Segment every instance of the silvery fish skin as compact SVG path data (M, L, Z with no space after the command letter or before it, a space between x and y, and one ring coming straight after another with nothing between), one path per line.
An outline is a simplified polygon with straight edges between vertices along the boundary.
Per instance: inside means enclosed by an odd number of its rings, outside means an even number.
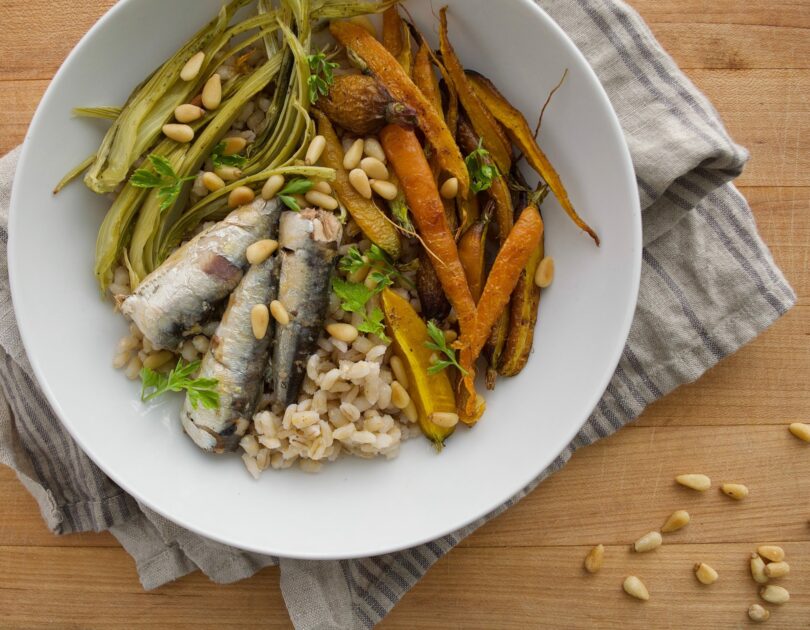
M331 213L321 210L306 209L300 213L286 212L282 215L279 236L281 262L278 299L290 314L291 321L287 326L277 326L273 360L273 378L276 400L286 406L295 402L305 373L306 362L314 351L328 311L331 277L342 236L342 228L337 218Z
M200 377L216 379L220 400L219 409L207 409L200 405L195 410L187 397L181 415L181 421L185 431L199 447L206 451L218 453L234 450L245 432L253 415L265 381L265 373L273 331L272 321L263 340L255 339L251 323L251 310L257 304L268 304L277 297L279 258L272 257L262 263L250 267L231 297L226 310L201 364Z
M277 200L269 202L259 199L251 204L238 208L224 219L199 234L172 254L161 266L143 280L134 293L123 301L121 309L138 327L147 339L157 348L176 350L184 339L184 334L210 314L234 289L240 281L247 266L246 249L255 241L269 237L277 225L281 210L281 203Z

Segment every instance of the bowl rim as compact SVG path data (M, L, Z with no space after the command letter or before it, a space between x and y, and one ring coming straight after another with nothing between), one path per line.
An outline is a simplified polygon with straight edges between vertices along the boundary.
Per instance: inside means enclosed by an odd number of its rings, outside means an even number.
M499 500L471 518L443 527L435 533L367 551L339 554L296 552L293 556L267 546L245 545L208 531L204 526L173 516L134 489L86 445L79 430L71 423L46 378L41 360L29 351L35 331L30 329L27 323L17 320L20 336L37 383L60 422L84 453L117 485L136 500L172 522L202 537L243 550L272 556L308 560L344 560L393 553L439 539L468 526L481 518L486 516L522 491L549 467L588 421L590 413L579 423L572 423L562 446L556 455L521 483L520 489ZM536 18L557 34L558 39L581 64L590 82L594 85L600 108L607 110L611 134L619 140L619 152L616 156L625 175L627 188L632 191L632 240L639 255L632 258L632 267L625 270L632 280L631 293L626 303L620 334L616 335L616 344L605 372L594 390L587 408L595 410L616 370L631 329L640 288L642 257L642 234L641 211L632 157L617 115L601 82L588 61L561 26L538 4L532 0L518 0L536 14ZM134 0L119 0L79 40L56 72L37 107L26 134L15 175L10 199L8 231L8 269L12 302L16 303L21 293L21 282L18 278L16 260L17 239L14 238L16 218L21 211L19 200L21 195L18 183L28 163L30 129L35 128L43 116L46 105L55 95L54 87L79 50Z

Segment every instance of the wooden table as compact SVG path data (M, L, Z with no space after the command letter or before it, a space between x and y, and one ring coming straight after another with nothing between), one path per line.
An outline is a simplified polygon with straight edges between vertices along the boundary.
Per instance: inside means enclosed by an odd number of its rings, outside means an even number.
M788 605L774 608L769 627L810 629L810 448L788 434L787 422L810 419L810 275L810 0L632 0L668 51L714 102L734 137L752 151L752 160L738 183L754 208L759 227L800 298L799 305L761 337L690 386L684 387L649 409L640 421L609 439L577 454L569 465L507 514L482 528L438 564L381 625L386 628L739 628L747 625L746 608L758 600L756 586L747 574L747 555L761 542L781 543L786 549L794 572L782 581L793 595ZM131 559L109 534L85 534L56 538L45 529L33 500L6 468L0 474L0 626L108 628L133 626L290 627L273 568L239 584L219 587L197 573L149 594L142 591ZM0 155L19 143L49 79L77 40L114 1L110 0L5 0L0 42ZM700 496L673 485L674 474L701 470L717 480L740 480L752 489L748 499L737 504L714 490ZM627 545L639 535L660 526L671 510L689 509L694 521L651 555L632 555ZM631 572L644 578L652 593L651 601L642 604L621 593L622 578ZM605 567L597 576L584 575L580 562L591 545L602 542L607 548ZM720 581L708 588L696 583L691 565L703 560L720 571Z

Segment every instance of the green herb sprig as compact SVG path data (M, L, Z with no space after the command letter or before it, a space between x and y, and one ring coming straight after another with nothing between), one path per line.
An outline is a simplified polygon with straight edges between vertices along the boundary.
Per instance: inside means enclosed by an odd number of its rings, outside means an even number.
M334 77L333 70L339 66L339 64L328 61L325 52L321 52L307 56L310 72L308 79L309 101L314 104L321 96L328 95L330 87L334 81Z
M142 188L157 189L158 197L162 199L160 210L166 210L171 206L178 196L184 182L195 179L195 175L181 178L177 175L168 159L160 155L150 154L148 159L155 172L145 168L137 169L130 178L130 183L135 187Z
M377 286L377 293L381 292L384 288L392 285L398 279L411 287L412 284L384 251L373 243L364 255L356 246L351 247L339 263L339 269L348 274L357 273L365 264L371 267L369 275Z
M428 334L431 340L424 343L427 348L443 354L446 358L435 360L427 370L430 375L436 374L448 367L455 366L463 375L467 376L467 371L463 369L457 360L455 350L449 347L443 332L434 322L430 321L427 324Z
M294 196L300 194L305 194L311 190L314 184L310 180L303 178L295 178L290 181L278 194L279 199L290 209L299 213L301 209Z
M247 157L239 154L225 155L226 143L222 142L217 144L211 155L211 159L214 167L218 169L224 167L234 167L240 169L244 167L248 160Z
M219 380L210 378L190 378L200 367L200 360L185 364L181 358L174 369L165 375L148 368L142 368L140 375L142 382L141 398L142 402L148 402L170 391L175 392L186 391L190 402L193 408L197 409L199 404L208 409L218 409L220 402L219 394L216 388ZM146 392L152 390L150 394Z
M470 185L471 191L475 194L489 189L493 183L500 175L497 167L493 162L489 152L483 146L483 139L481 138L476 149L465 158L465 162L470 176Z
M385 285L378 285L376 289L370 289L363 284L349 282L334 276L332 283L333 292L341 299L341 309L348 312L361 314L363 321L358 327L359 331L375 335L385 342L390 340L385 334L384 315L381 309L377 306L368 313L367 304L374 295L382 291Z

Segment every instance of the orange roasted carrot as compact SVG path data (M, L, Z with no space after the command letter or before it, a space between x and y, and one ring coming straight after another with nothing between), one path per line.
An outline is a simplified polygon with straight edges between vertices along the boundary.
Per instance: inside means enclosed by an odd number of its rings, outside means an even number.
M482 138L484 146L490 153L501 173L508 173L511 167L511 145L509 141L497 120L480 99L466 75L464 68L457 57L448 37L447 27L446 6L440 10L440 45L443 62L453 86L478 136Z
M513 291L532 254L536 252L543 233L543 222L536 206L527 206L523 211L498 254L489 275L477 309L477 322L474 336L469 341L473 359L477 358L498 319L508 304Z
M435 73L431 59L431 52L429 47L426 42L422 42L415 56L412 74L414 83L427 99L439 116L443 118L442 101L438 79Z
M473 225L460 239L458 245L460 259L474 300L478 302L484 287L485 277L485 255L488 220L484 217Z
M527 121L519 111L512 106L490 81L481 75L473 72L467 72L468 77L476 93L494 117L503 124L512 140L524 154L531 167L545 180L572 221L581 229L588 233L597 245L599 245L599 237L589 225L578 215L558 174L537 143Z
M383 11L383 18L382 41L385 47L399 62L407 74L411 73L413 63L410 37L410 33L401 18L398 11L398 7L395 5Z
M388 125L379 133L384 151L400 182L420 236L433 257L435 269L444 290L459 319L462 334L470 335L475 329L476 307L461 264L456 243L445 214L441 198L423 150L414 132L397 125Z
M461 197L466 197L469 189L469 176L465 163L448 127L425 96L416 86L397 61L371 34L361 27L346 21L336 21L331 23L330 30L334 37L344 46L352 51L366 64L368 69L387 89L394 99L404 102L415 110L419 126L435 151L439 163L443 169L459 180Z

